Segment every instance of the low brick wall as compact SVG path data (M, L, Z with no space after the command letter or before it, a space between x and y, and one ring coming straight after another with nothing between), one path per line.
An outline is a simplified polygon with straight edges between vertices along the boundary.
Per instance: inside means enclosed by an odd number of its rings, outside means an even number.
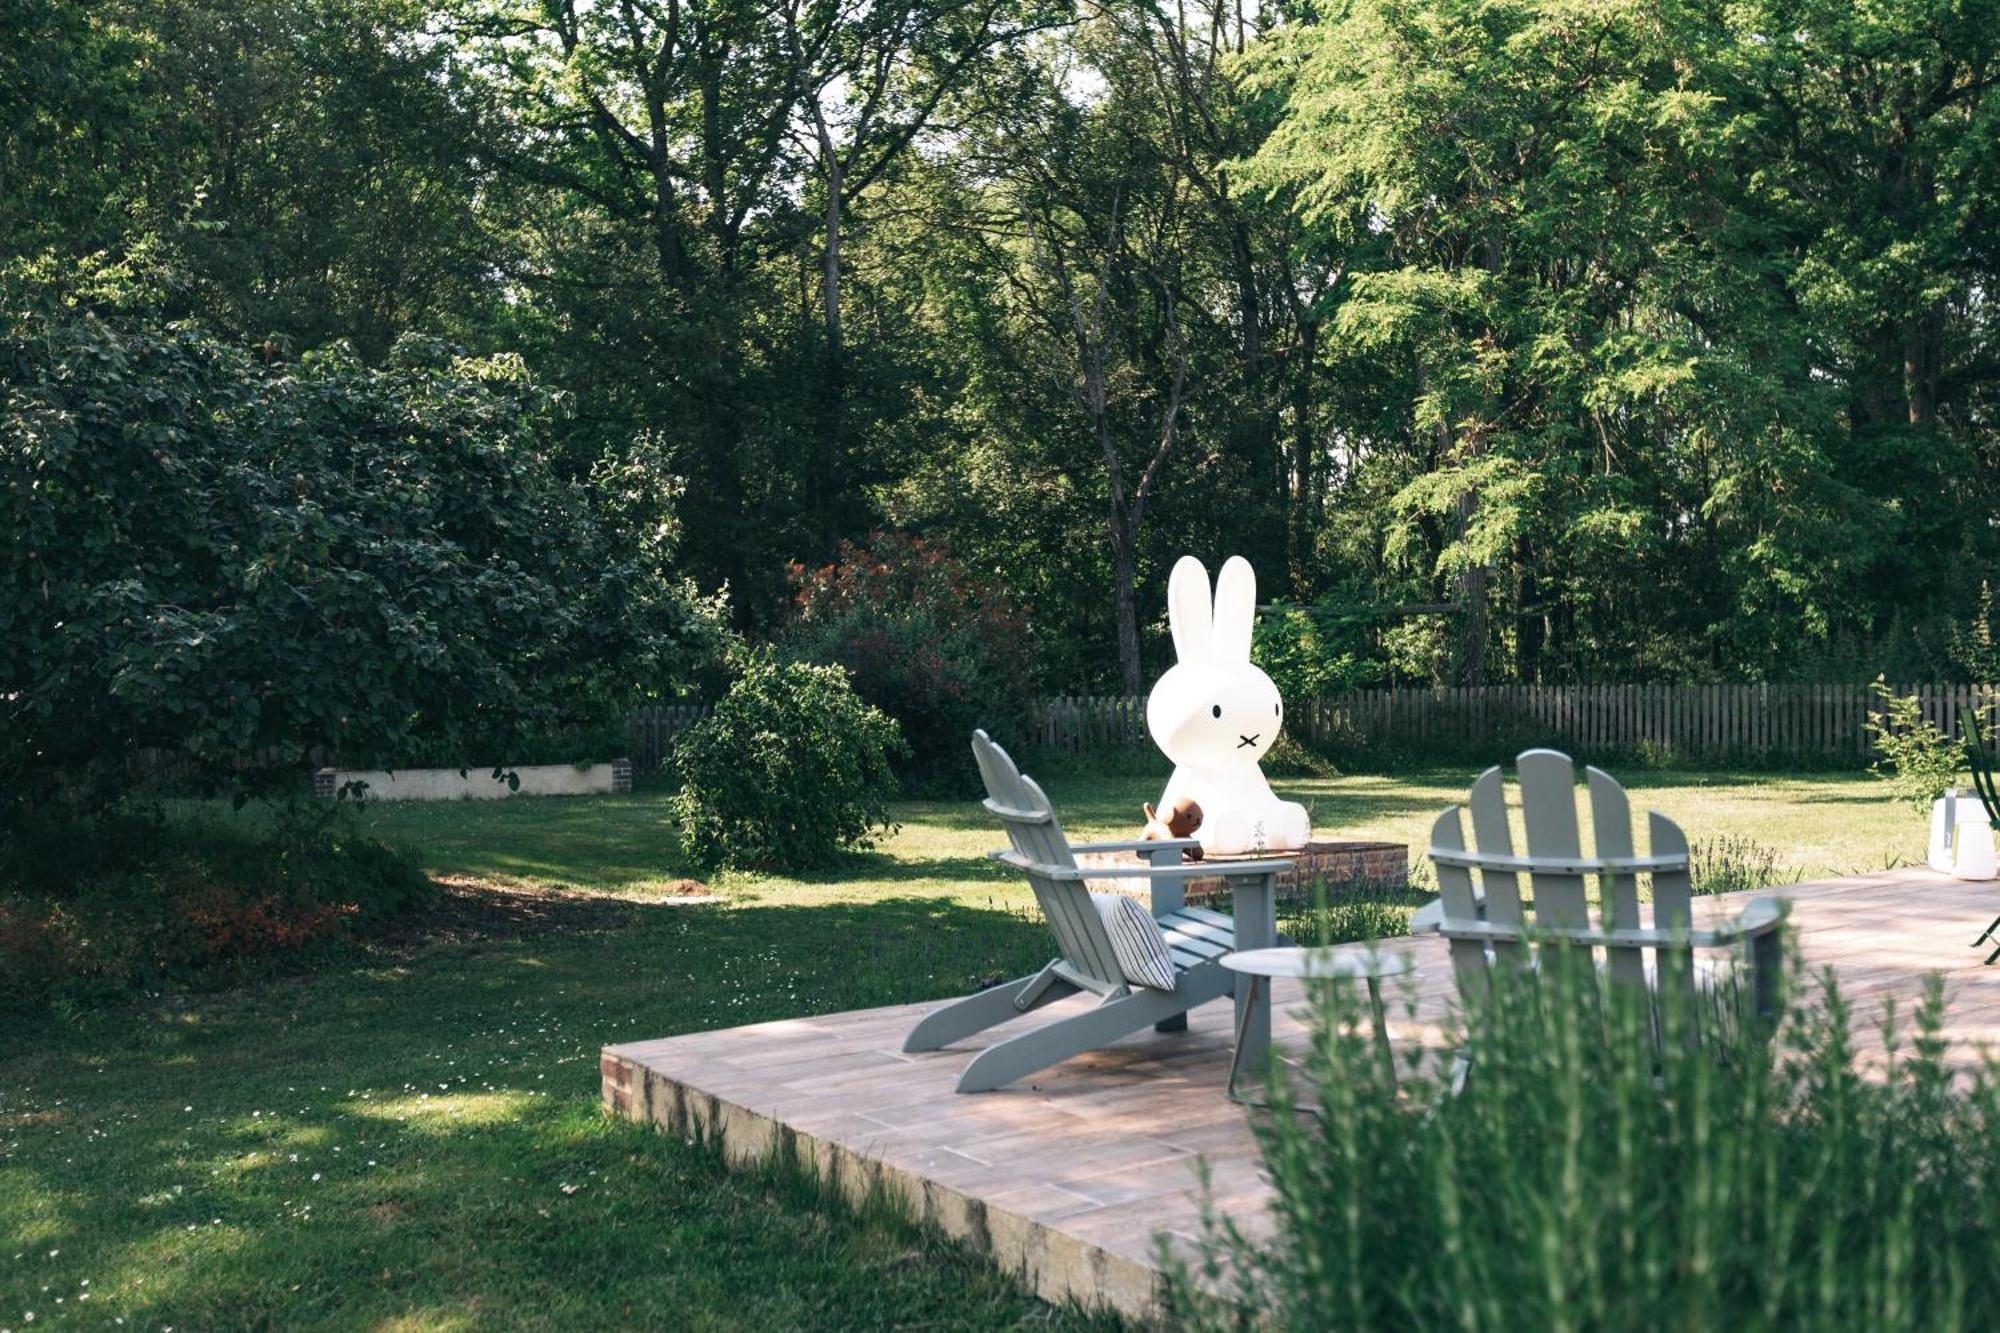
M1268 854L1294 860L1293 868L1278 877L1276 894L1281 902L1310 898L1315 883L1323 883L1330 896L1350 887L1403 888L1408 883L1408 846L1402 843L1361 841L1314 841L1298 852ZM1198 904L1226 892L1223 878L1189 880L1184 893L1188 902ZM1146 879L1118 878L1088 881L1091 889L1120 891L1144 898L1150 892ZM1083 868L1125 866L1144 861L1137 854L1087 853L1078 858ZM1215 859L1212 863L1220 869L1233 860L1269 859L1247 856Z

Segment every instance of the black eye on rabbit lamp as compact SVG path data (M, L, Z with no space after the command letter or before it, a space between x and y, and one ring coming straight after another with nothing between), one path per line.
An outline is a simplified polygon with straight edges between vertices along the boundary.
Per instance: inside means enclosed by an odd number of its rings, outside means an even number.
M1169 619L1178 662L1156 683L1147 705L1147 728L1160 749L1176 766L1156 807L1172 812L1182 800L1192 800L1203 815L1197 838L1208 855L1298 850L1311 840L1310 820L1304 806L1276 798L1258 764L1282 730L1283 706L1273 681L1249 660L1256 602L1255 571L1238 555L1225 562L1211 592L1208 571L1198 559L1185 555L1174 565L1169 582Z

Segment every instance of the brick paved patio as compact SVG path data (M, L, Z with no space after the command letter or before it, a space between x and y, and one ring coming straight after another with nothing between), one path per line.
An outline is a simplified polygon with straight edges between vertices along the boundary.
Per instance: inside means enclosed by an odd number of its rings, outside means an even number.
M606 1047L601 1055L604 1102L612 1112L680 1133L718 1132L731 1161L754 1161L781 1143L852 1196L878 1185L904 1199L916 1215L1017 1271L1050 1301L1072 1296L1139 1315L1155 1305L1160 1281L1154 1237L1185 1246L1198 1234L1197 1162L1207 1162L1215 1202L1250 1228L1261 1226L1268 1195L1245 1110L1222 1097L1230 1050L1230 1005L1218 1002L1194 1011L1187 1033L1138 1035L995 1093L955 1096L952 1083L978 1045L1056 1014L1057 1005L946 1051L905 1055L901 1038L937 1002L832 1014ZM1807 968L1833 964L1855 1009L1865 1059L1881 997L1913 1005L1930 970L1947 977L1951 1059L1970 1069L1985 1043L2000 1049L2000 965L1985 969L1970 941L2000 909L2000 883L1967 884L1927 870L1899 870L1764 891L1794 900L1793 921ZM1411 954L1418 966L1416 1015L1391 1014L1397 1041L1430 1042L1454 994L1442 941L1405 939L1384 946ZM1300 990L1280 982L1273 1036L1280 1049L1301 1044ZM1725 913L1741 905L1724 897L1702 905Z

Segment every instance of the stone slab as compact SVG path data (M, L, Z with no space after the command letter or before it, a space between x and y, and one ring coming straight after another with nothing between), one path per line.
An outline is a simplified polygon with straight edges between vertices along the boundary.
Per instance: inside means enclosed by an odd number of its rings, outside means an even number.
M372 801L423 801L508 798L514 796L571 796L611 794L631 791L632 769L630 760L622 759L603 763L502 766L499 778L493 765L478 765L459 768L410 768L394 770L354 770L323 768L314 773L314 794L331 799L351 783L365 784L365 799ZM505 780L508 773L519 779L516 784Z

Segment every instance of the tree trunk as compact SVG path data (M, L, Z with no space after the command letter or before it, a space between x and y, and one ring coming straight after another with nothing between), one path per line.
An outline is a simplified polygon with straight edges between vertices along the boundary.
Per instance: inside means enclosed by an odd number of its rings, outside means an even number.
M1489 570L1484 564L1474 563L1466 566L1460 573L1457 592L1463 611L1458 676L1460 686L1477 686L1485 683L1488 628L1488 594ZM1462 532L1468 527L1477 502L1475 493L1468 491L1460 497L1458 511Z
M1515 675L1521 682L1542 683L1541 660L1547 625L1544 609L1540 605L1543 593L1528 542L1524 538L1517 541L1514 557L1518 578L1517 604L1515 613L1516 643Z
M820 104L815 99L812 108L812 123L820 139L820 154L826 158L826 248L820 257L820 300L826 309L826 347L837 367L840 362L840 192L847 189L846 170L840 163L840 153L826 127L826 118L820 114Z
M1463 610L1457 678L1461 686L1482 686L1486 679L1486 656L1489 627L1489 568L1482 562L1468 562L1458 578L1458 594ZM1498 413L1501 394L1490 386L1482 392L1479 422L1464 438L1462 460L1469 463L1485 455ZM1496 277L1503 271L1503 244L1497 231L1489 230L1481 247L1481 261L1487 273ZM1478 491L1468 487L1457 501L1458 538L1466 541L1478 508ZM1484 329L1483 338L1490 344L1499 341L1495 329Z
M1109 524L1114 567L1116 634L1121 683L1125 695L1138 695L1143 689L1137 624L1136 589L1136 537L1122 515L1114 508Z
M1304 602L1312 596L1311 567L1314 541L1319 523L1315 441L1312 408L1312 384L1317 354L1317 322L1303 319L1298 324L1297 362L1290 387L1292 414L1292 481L1287 525L1289 577L1293 597Z
M1931 426L1936 419L1936 390L1941 360L1944 318L1941 311L1933 306L1908 321L1904 333L1903 378L1908 423L1914 426Z
M826 333L830 355L837 364L842 352L842 334L839 292L841 252L842 194L844 187L844 171L839 155L822 129L822 142L827 161L827 199L825 211L825 240L823 256L823 302Z

